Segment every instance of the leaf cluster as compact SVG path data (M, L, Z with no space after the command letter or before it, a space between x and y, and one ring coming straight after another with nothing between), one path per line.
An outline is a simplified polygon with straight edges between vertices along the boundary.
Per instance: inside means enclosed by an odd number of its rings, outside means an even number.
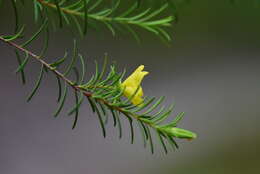
M94 21L102 23L111 31L113 35L116 33L115 26L121 25L127 28L137 38L135 31L130 28L130 26L137 26L153 33L159 36L163 36L166 40L170 40L170 37L164 28L170 26L170 22L175 18L172 15L160 18L160 14L168 8L170 2L167 2L159 8L153 11L149 8L145 10L138 11L141 1L137 1L125 11L120 13L116 13L120 4L120 0L113 1L112 6L108 8L101 5L105 0L90 1L92 0L80 0L76 1L62 0L33 0L35 20L41 23L37 30L29 38L25 37L25 25L19 25L19 12L17 6L18 1L11 0L14 11L16 24L15 27L15 34L7 35L0 35L0 41L5 43L14 48L19 66L15 71L21 75L22 83L25 84L27 80L25 70L29 61L34 60L40 64L39 74L34 86L26 99L29 103L38 91L45 76L50 73L56 76L58 92L57 99L57 108L52 116L58 117L64 108L65 102L68 98L68 92L73 91L75 98L75 102L71 109L66 113L73 118L72 129L76 128L78 122L80 108L85 99L89 104L98 117L99 123L105 138L106 134L106 126L110 117L112 117L114 126L118 129L120 139L122 136L123 127L120 120L124 117L128 120L130 127L131 139L131 143L134 143L135 131L134 124L138 124L141 135L143 135L144 145L149 144L152 154L154 151L154 143L152 130L155 133L165 152L168 152L167 141L174 149L179 147L174 138L181 138L190 139L195 138L194 134L188 131L176 127L178 123L182 118L184 114L183 112L179 113L173 120L168 123L164 123L170 116L175 106L166 107L162 104L166 97L145 97L144 102L138 105L134 105L131 101L138 90L129 98L124 97L124 90L121 85L127 70L120 72L115 65L108 66L106 54L102 67L95 61L96 70L90 79L86 80L86 64L84 56L79 53L77 41L73 40L73 45L72 54L65 52L64 56L49 63L44 60L49 44L49 37L50 29L49 24L54 21L48 15L50 14L49 10L54 10L55 14L59 17L59 26L70 25L74 22L78 28L79 33L83 36L87 33L88 27ZM42 35L44 39L43 47L38 55L29 50L29 46ZM75 80L70 80L68 77L74 74ZM21 1L23 5L26 2ZM16 43L19 39L19 44Z
M167 11L169 4L173 8L173 4L170 0L161 5L161 7L157 9L149 8L144 9L140 8L140 1L134 1L130 7L125 10L121 12L120 9L120 5L123 3L119 0L108 1L102 0L82 0L74 1L60 0L62 1L54 0L34 0L34 12L35 20L38 21L40 16L44 16L52 14L56 14L59 20L59 26L62 27L65 25L71 26L75 25L77 28L79 33L82 37L87 34L88 28L91 28L98 32L100 25L102 25L107 28L112 34L114 37L118 31L128 31L131 35L140 42L140 38L137 33L134 27L141 28L154 34L165 40L170 41L171 37L167 31L166 32L166 27L170 27L172 22L175 18L173 14L166 14L166 16L162 16L163 12ZM56 23L54 20L54 27L56 28Z

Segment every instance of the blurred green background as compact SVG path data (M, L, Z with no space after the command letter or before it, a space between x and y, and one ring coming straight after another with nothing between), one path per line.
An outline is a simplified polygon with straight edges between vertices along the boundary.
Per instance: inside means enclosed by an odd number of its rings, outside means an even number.
M124 138L119 141L117 130L109 123L108 130L108 137L104 140L96 117L91 111L87 103L81 108L79 124L76 130L72 131L71 127L72 119L66 116L66 109L58 119L54 119L52 115L57 105L55 101L57 92L55 78L50 75L45 79L39 93L30 104L26 103L26 95L31 89L39 68L37 64L30 63L26 72L30 80L27 85L22 86L18 77L13 73L17 64L12 50L0 42L1 61L0 70L0 173L7 174L67 174L71 173L84 174L147 174L173 174L229 174L260 173L260 137L259 133L260 109L259 105L260 101L260 59L260 2L239 0L234 5L227 0L210 1L204 0L191 1L178 5L179 22L173 25L172 32L173 40L170 46L166 46L154 36L146 32L142 33L142 42L140 46L130 36L118 34L114 39L109 32L99 33L92 31L80 44L80 50L87 58L89 75L94 69L94 59L102 61L104 53L108 53L111 61L116 61L120 69L127 68L129 75L139 64L144 64L150 73L144 81L143 86L145 94L157 96L167 96L167 103L176 102L175 114L183 111L187 114L179 126L193 131L198 134L198 138L192 141L179 141L180 148L176 151L165 155L158 142L155 155L150 154L149 149L143 149L142 138L138 134L134 145L130 145L128 125L125 121ZM64 51L72 45L71 33L67 28L52 34L48 57L52 60L63 55ZM10 6L6 5L0 12L1 23L0 34L8 32L14 21ZM36 51L42 44L40 39L33 49ZM72 100L67 102L68 107L72 104ZM30 20L29 11L26 20ZM29 24L33 30L35 24Z

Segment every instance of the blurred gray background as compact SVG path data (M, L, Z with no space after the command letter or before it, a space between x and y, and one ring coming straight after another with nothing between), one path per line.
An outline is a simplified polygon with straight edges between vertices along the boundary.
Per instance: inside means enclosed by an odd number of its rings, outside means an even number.
M65 114L74 101L72 95L66 103L66 107L58 119L53 119L52 114L56 108L57 88L55 78L51 75L45 78L37 96L28 104L26 100L26 96L33 86L39 69L38 63L30 62L26 71L28 83L23 87L20 82L20 78L13 73L17 66L17 62L12 50L7 45L0 43L1 62L0 71L0 174L112 174L145 174L173 174L229 174L260 173L260 152L259 148L260 142L259 128L260 114L260 80L259 76L260 54L260 8L252 1L239 1L234 6L226 0L213 1L198 0L179 7L179 22L173 25L172 33L173 40L169 47L165 45L154 36L144 32L142 44L138 45L130 36L120 35L113 38L109 32L100 33L92 32L80 43L80 51L87 57L89 75L93 70L94 60L102 61L104 53L108 52L111 62L116 61L120 69L127 68L130 74L138 65L143 64L150 73L143 82L144 94L158 96L167 96L167 103L176 102L175 114L183 111L187 114L179 126L193 131L198 134L198 138L193 141L179 141L180 149L165 155L158 143L154 156L150 153L149 149L144 149L141 137L137 135L135 145L130 145L128 126L125 121L124 138L119 141L117 130L109 123L107 139L103 139L97 117L91 112L87 102L82 106L78 126L75 130L71 131L72 119ZM49 52L47 57L52 60L63 55L64 51L72 46L71 34L69 30L64 29L52 34ZM5 9L0 11L1 25L0 30L1 34L10 32L10 26L13 26L13 15L8 4ZM42 46L42 41L38 40L33 48L35 52ZM34 29L34 24L27 24Z

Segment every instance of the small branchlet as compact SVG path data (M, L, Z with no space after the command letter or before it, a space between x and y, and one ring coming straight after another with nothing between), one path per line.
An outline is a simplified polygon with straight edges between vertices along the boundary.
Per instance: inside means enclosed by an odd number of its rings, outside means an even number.
M19 65L15 73L21 74L23 84L27 83L25 71L29 61L34 60L40 64L39 74L34 86L27 98L27 102L31 101L40 88L41 83L48 71L56 76L58 88L57 107L53 115L57 117L61 114L68 96L68 92L73 91L75 98L75 103L68 112L68 116L73 116L73 120L72 129L76 128L79 118L79 111L82 104L85 100L88 102L93 112L97 114L104 138L106 135L106 126L108 123L108 117L112 117L114 126L118 128L120 139L122 136L123 125L121 123L122 116L129 120L131 143L134 143L135 131L134 124L138 125L143 136L144 146L149 143L152 154L154 152L153 135L152 130L155 132L165 152L168 153L168 147L166 141L175 148L178 148L175 138L190 139L196 138L196 134L187 130L177 128L177 125L183 117L184 113L179 113L173 120L168 123L164 123L172 113L174 106L166 107L162 104L165 98L145 97L141 104L134 104L130 101L138 94L139 86L131 96L125 97L125 88L122 88L122 83L126 70L120 72L115 65L108 66L106 54L102 67L96 62L96 70L90 79L86 80L85 76L86 72L86 65L85 58L79 52L76 39L73 44L72 58L67 61L69 55L66 51L64 56L48 64L44 58L48 49L50 30L49 10L52 9L59 16L59 24L61 27L65 24L71 25L74 21L78 27L79 32L83 35L87 33L87 28L94 21L102 23L114 34L116 33L114 26L119 24L126 27L137 38L136 33L130 26L136 26L144 29L164 38L169 41L170 37L164 28L170 26L174 18L173 14L165 17L158 16L167 9L170 1L155 10L149 8L146 10L139 10L140 1L136 1L129 9L124 12L119 14L116 12L120 4L120 0L113 1L112 7L106 8L100 4L105 0L96 0L98 1L86 0L71 1L63 0L36 0L32 1L34 5L34 16L36 21L40 21L41 23L36 32L30 37L26 39L24 32L25 27L20 25L17 4L19 1L11 0L15 15L15 34L7 35L0 35L0 41L7 44L14 49ZM27 48L42 35L44 36L43 48L39 54L34 53ZM76 80L71 80L67 77L73 73ZM61 66L65 67L64 73L59 70ZM20 40L19 45L15 40ZM76 66L79 61L81 66Z
M140 39L134 28L135 26L146 30L153 33L158 36L165 40L170 41L171 37L165 28L171 26L171 22L174 22L175 16L171 14L161 18L161 14L168 9L169 6L173 8L173 3L170 1L165 2L160 8L156 9L148 8L140 11L140 1L133 2L132 6L123 12L118 12L121 2L120 0L112 1L110 5L104 5L109 3L103 1L106 0L99 0L95 1L91 0L66 1L50 0L34 0L34 5L35 9L34 11L35 19L38 20L39 13L43 17L49 10L53 10L57 15L59 19L59 26L61 27L65 24L70 26L74 24L77 28L81 36L84 36L87 32L88 27L92 27L96 31L99 24L103 24L115 37L117 30L128 30L137 40L141 40Z
M131 102L131 100L136 94L139 88L128 98L124 97L124 89L122 89L121 84L126 71L118 72L118 71L115 65L107 66L107 57L106 55L101 69L96 61L96 73L87 81L85 81L85 60L78 50L76 41L74 41L74 46L71 60L64 72L58 70L60 66L64 66L68 54L65 52L65 56L51 63L45 62L43 57L37 55L26 49L26 46L38 36L37 34L41 32L46 25L45 21L33 37L18 45L14 41L22 35L21 29L18 33L12 36L1 36L0 41L8 44L24 55L25 57L18 67L16 72L19 73L23 72L30 58L40 63L41 69L37 80L34 87L26 100L29 102L37 92L46 71L51 71L57 78L58 90L58 107L54 114L55 118L61 113L68 95L69 87L74 91L75 97L75 104L68 112L69 117L74 114L73 130L76 126L78 121L79 111L81 105L86 98L89 103L93 112L97 114L104 137L106 136L106 126L110 114L113 118L114 126L118 127L120 138L122 135L122 126L120 122L121 117L125 117L129 121L131 136L131 143L134 143L134 129L133 124L138 123L144 139L145 144L150 143L152 154L154 150L151 130L155 131L166 153L168 152L165 140L172 144L177 148L177 143L175 142L175 138L193 139L197 136L193 133L176 127L178 123L183 117L184 113L178 114L174 120L167 124L162 124L171 114L174 108L173 106L168 108L162 105L165 96L158 99L154 97L145 97L144 101L140 104L136 105ZM74 71L76 81L68 80L67 76ZM77 60L81 63L81 67L76 67ZM64 82L64 87L62 88L62 82Z

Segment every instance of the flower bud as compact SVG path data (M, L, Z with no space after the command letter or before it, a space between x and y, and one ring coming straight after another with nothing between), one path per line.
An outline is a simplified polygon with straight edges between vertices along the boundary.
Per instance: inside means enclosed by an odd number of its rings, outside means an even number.
M190 139L194 139L198 136L196 134L190 131L184 129L173 127L165 126L167 127L160 127L159 130L166 133L167 135L172 136L178 138L192 140Z

